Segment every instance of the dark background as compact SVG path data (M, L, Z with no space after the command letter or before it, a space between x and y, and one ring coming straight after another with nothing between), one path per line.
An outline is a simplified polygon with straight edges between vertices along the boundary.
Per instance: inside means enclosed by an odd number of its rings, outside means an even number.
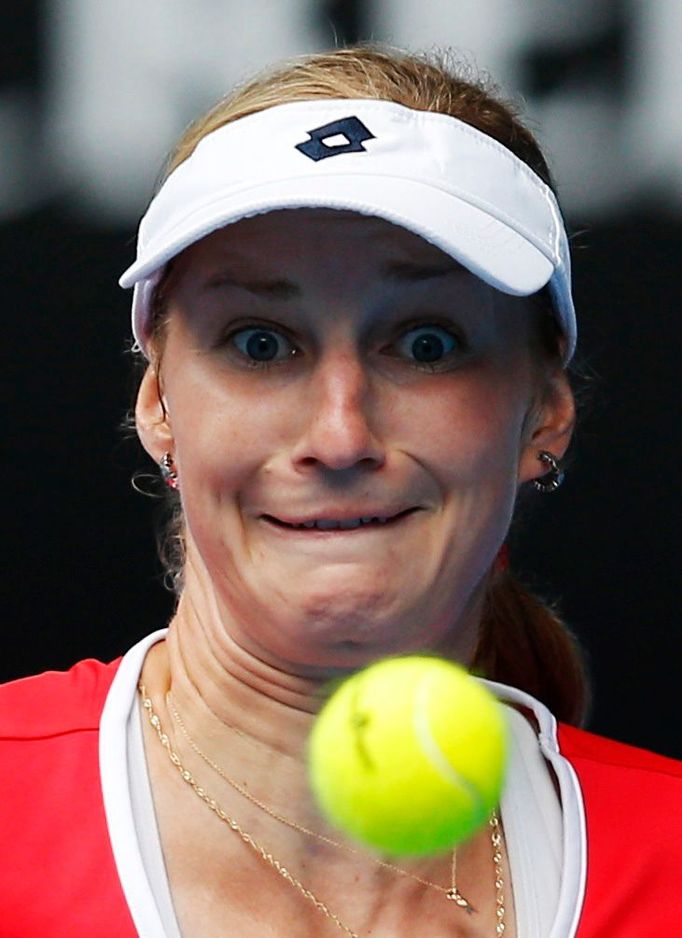
M125 651L136 639L166 624L172 606L155 553L155 519L159 504L134 492L129 481L136 470L155 471L138 445L119 429L134 395L128 343L129 298L115 283L133 256L134 226L117 229L77 220L67 201L56 198L0 224L0 257L3 306L2 385L5 402L0 483L3 502L3 633L0 681L51 668L65 668L86 655L109 659ZM592 397L584 412L565 486L553 496L534 496L535 505L519 526L512 543L512 565L544 595L555 599L586 650L593 677L595 701L589 725L598 732L682 758L678 705L682 645L677 611L680 514L679 482L681 453L678 370L682 359L679 274L682 225L652 197L600 224L573 218L575 290L581 332L580 354ZM23 25L13 22L15 54L4 61L4 74L39 88L39 67L29 56L35 22L28 17ZM349 19L344 27L350 39L358 25Z

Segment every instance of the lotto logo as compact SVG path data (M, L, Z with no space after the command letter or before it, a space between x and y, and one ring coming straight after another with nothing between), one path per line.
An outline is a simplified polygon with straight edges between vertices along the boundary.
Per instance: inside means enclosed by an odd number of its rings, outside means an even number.
M334 156L354 152L365 152L364 142L375 137L357 117L352 116L347 118L332 122L308 132L310 139L302 143L296 145L296 149L311 159L317 161Z

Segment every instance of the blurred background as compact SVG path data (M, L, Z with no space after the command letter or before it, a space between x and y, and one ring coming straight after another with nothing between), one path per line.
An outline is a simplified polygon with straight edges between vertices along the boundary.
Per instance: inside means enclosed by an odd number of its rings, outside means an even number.
M682 3L676 0L253 0L6 0L0 7L0 250L2 302L3 445L3 624L0 681L49 668L65 668L85 655L110 659L168 620L172 604L154 551L158 503L134 493L129 480L136 470L155 472L138 445L120 430L134 393L128 338L129 298L115 283L133 256L135 230L169 147L190 119L255 70L280 58L361 40L377 40L418 51L453 46L463 60L493 74L507 95L520 98L552 164L573 239L576 301L581 325L580 357L590 377L592 401L584 412L566 484L555 496L537 496L512 537L512 565L540 592L555 599L586 650L593 677L595 699L589 725L596 731L682 758L677 706L682 645L678 615L679 468L681 457L678 368L682 359L679 272L682 237Z

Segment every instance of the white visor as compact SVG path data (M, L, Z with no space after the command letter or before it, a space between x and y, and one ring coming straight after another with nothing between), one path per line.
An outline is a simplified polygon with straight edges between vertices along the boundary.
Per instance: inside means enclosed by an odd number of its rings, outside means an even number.
M122 287L134 287L132 326L135 339L144 352L149 335L151 300L165 265L187 247L216 230L241 219L274 210L316 207L349 210L385 219L426 239L492 286L509 295L528 296L549 284L558 323L566 338L565 362L573 356L576 340L576 322L571 293L569 248L561 213L552 191L528 166L497 141L454 117L414 109L383 100L316 99L279 105L222 126L205 137L190 156L166 180L140 223L136 260L119 280Z

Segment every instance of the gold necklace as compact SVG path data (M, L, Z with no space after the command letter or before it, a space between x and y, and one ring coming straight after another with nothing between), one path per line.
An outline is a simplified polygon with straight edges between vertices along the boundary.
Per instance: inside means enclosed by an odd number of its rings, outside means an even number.
M182 763L176 751L172 747L168 735L164 732L159 718L147 693L144 685L140 682L138 686L144 708L160 742L167 752L171 762L178 770L182 778L223 823L240 836L242 840L266 861L286 880L339 928L352 938L359 938L358 934L351 929L323 902L308 889L268 851L223 810L217 801L211 797ZM290 820L261 802L246 789L230 777L202 751L190 736L173 702L169 691L166 696L169 709L191 747L204 761L236 790L271 817L292 828L348 852L359 855L360 851L339 843ZM502 836L497 815L494 811L489 822L491 833L496 894L496 936L502 936L505 930L504 883L502 872ZM447 898L470 914L475 911L469 902L459 892L456 886L456 848L453 852L450 889L426 880L385 861L374 859L377 864L444 893Z
M166 695L167 706L179 728L192 750L214 771L242 796L277 821L293 829L339 849L355 855L363 855L360 850L354 849L348 845L339 843L331 838L310 829L282 815L258 799L229 775L201 749L190 735L183 720L176 707L170 691ZM460 893L456 885L456 872L457 852L455 847L452 854L451 869L451 887L443 886L375 857L373 859L376 864L399 875L410 878L425 886L432 888L445 894L446 898L470 914L476 911L466 898Z

